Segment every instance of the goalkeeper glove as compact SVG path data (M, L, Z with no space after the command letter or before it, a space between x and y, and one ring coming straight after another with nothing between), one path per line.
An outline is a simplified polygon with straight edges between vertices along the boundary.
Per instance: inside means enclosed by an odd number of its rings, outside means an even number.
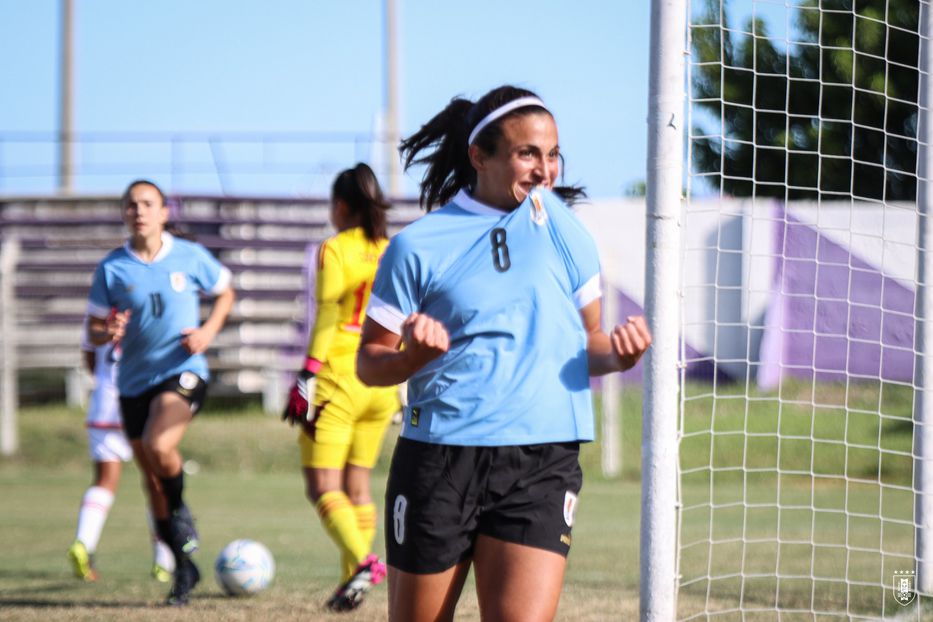
M305 426L311 422L311 403L314 395L316 380L311 372L302 370L299 374L289 393L287 404L282 416L283 421L288 421L289 425L299 424Z

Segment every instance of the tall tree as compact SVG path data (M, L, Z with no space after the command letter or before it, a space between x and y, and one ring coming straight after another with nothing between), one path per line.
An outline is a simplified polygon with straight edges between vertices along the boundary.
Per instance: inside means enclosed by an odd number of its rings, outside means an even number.
M741 29L729 25L727 0L707 0L702 13L692 18L692 96L694 104L693 173L702 174L713 187L735 196L767 196L791 199L841 198L851 197L878 200L914 200L916 193L918 83L919 71L918 1L914 0L806 0L795 7L795 19L786 41L771 39L765 19L749 18Z

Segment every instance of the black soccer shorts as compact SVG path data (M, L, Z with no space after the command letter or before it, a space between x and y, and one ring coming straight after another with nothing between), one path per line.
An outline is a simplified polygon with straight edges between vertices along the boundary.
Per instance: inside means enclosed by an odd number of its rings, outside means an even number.
M121 396L120 401L121 414L125 433L128 439L133 440L141 438L150 413L150 406L155 397L164 392L173 392L178 394L188 402L192 411L192 415L196 415L203 403L207 392L207 383L197 375L192 372L187 371L169 378L139 395L127 397Z
M421 574L441 572L472 556L476 535L481 534L504 541L552 551L567 557L570 547L572 526L582 480L578 442L492 447L440 445L399 438L394 452L386 492L385 530L388 564L405 572Z

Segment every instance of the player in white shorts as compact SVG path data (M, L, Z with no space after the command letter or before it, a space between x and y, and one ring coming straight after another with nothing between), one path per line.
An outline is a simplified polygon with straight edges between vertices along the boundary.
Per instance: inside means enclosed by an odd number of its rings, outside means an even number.
M67 551L76 577L93 582L99 577L94 564L94 555L120 479L122 463L133 459L132 449L123 431L116 380L120 345L108 344L96 348L83 338L81 346L86 366L95 377L95 386L90 398L86 421L90 457L94 465L94 482L84 494L79 512L75 541ZM162 582L168 582L174 570L174 558L169 548L157 538L154 532L151 516L147 511L150 535L153 546L153 559L152 576Z

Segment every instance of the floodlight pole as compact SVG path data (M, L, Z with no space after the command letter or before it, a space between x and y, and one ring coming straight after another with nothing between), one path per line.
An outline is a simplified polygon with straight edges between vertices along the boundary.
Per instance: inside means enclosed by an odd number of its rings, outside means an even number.
M646 355L642 436L642 483L640 539L640 618L646 622L671 622L676 616L677 568L677 513L679 369L681 214L683 177L685 106L685 70L687 13L685 0L652 0L651 10L648 121L646 283L645 311L654 342Z
M18 452L19 446L17 416L18 398L17 369L18 365L17 352L15 274L21 246L18 238L13 236L3 238L0 250L0 455L11 456Z
M929 3L920 2L920 32L918 140L918 181L917 198L918 220L918 265L915 324L915 357L914 442L915 470L914 483L915 505L915 551L918 592L933 595L933 361L930 357L930 349L933 345L933 294L933 253L928 251L928 245L933 244L933 161L929 150L933 142L933 117L929 108L933 103L933 81L930 74L933 69L933 49L929 37L933 35L933 12Z
M73 65L73 17L73 0L61 0L60 73L60 89L58 155L58 189L60 194L70 194L73 190Z
M620 387L621 383L620 374L607 374L601 378L602 388L601 394L602 418L601 433L601 463L603 475L608 478L615 478L621 473L622 465L622 454L620 416ZM609 280L605 277L603 291L603 322L606 332L610 334L614 326L620 322L618 315L618 292Z
M388 167L388 184L389 192L392 197L399 197L401 190L401 184L399 155L397 149L400 138L399 121L399 82L398 23L397 0L385 0L384 8L385 12L385 116L384 120L385 136L385 156Z

